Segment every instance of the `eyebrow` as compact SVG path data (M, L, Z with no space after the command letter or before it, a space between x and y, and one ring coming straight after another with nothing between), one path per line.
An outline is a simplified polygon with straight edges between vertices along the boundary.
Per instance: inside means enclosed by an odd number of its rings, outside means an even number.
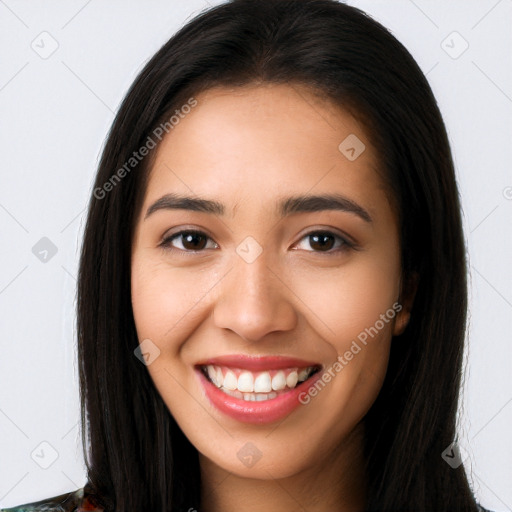
M289 197L281 201L278 205L278 214L282 217L288 216L296 213L315 212L333 210L351 213L356 215L366 222L371 223L372 219L368 211L355 202L339 194L323 194L321 195L306 195ZM153 213L160 210L172 210L179 209L200 212L222 216L225 215L226 209L222 203L214 200L179 195L174 193L170 193L163 196L153 203L147 210L144 219L145 220Z

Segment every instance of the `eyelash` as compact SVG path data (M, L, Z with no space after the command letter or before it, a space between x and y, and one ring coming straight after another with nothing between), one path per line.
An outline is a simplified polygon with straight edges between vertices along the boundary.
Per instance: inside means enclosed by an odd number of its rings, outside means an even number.
M350 249L356 249L356 245L339 234L326 230L315 230L307 233L300 239L300 241L314 235L327 235L335 238L341 242L341 246L335 249L330 249L327 251L305 251L330 256L335 256ZM188 230L183 230L175 233L163 239L159 246L166 251L179 252L187 254L196 254L204 251L207 249L202 249L198 251L182 249L172 247L171 243L174 239L184 235L190 235L188 234L203 236L210 240L212 240L207 234L198 230L190 229Z

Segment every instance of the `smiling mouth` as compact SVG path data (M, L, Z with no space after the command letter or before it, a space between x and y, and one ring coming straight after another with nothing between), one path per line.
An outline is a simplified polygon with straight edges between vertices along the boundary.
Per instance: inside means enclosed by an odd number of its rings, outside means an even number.
M310 366L302 368L295 367L260 371L255 372L244 369L210 364L199 366L206 379L221 391L230 396L247 401L260 401L271 400L293 389L310 378L320 370L320 366Z

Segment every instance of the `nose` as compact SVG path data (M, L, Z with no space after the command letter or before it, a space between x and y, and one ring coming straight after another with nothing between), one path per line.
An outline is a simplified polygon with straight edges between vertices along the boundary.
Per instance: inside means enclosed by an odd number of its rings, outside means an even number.
M256 342L271 333L283 332L293 330L297 323L297 313L294 306L294 296L291 285L276 270L269 267L265 258L261 254L255 261L248 263L241 258L234 258L234 267L222 281L220 287L213 313L214 322L217 327L231 330L246 341L251 342Z

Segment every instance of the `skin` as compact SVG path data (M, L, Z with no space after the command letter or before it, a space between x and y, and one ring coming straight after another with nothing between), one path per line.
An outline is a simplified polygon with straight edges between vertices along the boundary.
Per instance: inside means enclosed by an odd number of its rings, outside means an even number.
M343 109L316 96L302 85L256 85L233 89L215 88L197 96L198 105L175 126L159 145L134 235L132 255L132 305L139 340L151 339L161 353L147 368L154 384L184 433L198 450L202 477L202 509L208 512L253 511L363 511L366 489L363 455L364 417L379 393L386 371L392 336L402 333L408 320L410 306L406 304L316 396L281 421L267 425L242 424L211 407L193 370L194 364L206 358L229 354L290 356L315 361L328 368L349 349L353 340L400 300L401 286L400 246L396 215L377 169L379 160L360 124ZM371 224L351 212L331 211L297 213L281 219L274 207L280 199L293 195L339 193L360 205L372 216ZM225 216L185 210L159 210L144 218L147 208L169 191L216 200L225 205ZM197 252L179 236L169 243L173 250L159 246L164 237L193 227L209 236ZM355 241L356 247L334 252L342 242L335 237L325 250L307 235L322 229ZM365 143L366 150L353 162L346 158L337 147L351 133ZM250 264L240 257L235 249L249 235L262 247L262 253ZM251 467L244 466L236 454L249 441L261 452L261 459Z

